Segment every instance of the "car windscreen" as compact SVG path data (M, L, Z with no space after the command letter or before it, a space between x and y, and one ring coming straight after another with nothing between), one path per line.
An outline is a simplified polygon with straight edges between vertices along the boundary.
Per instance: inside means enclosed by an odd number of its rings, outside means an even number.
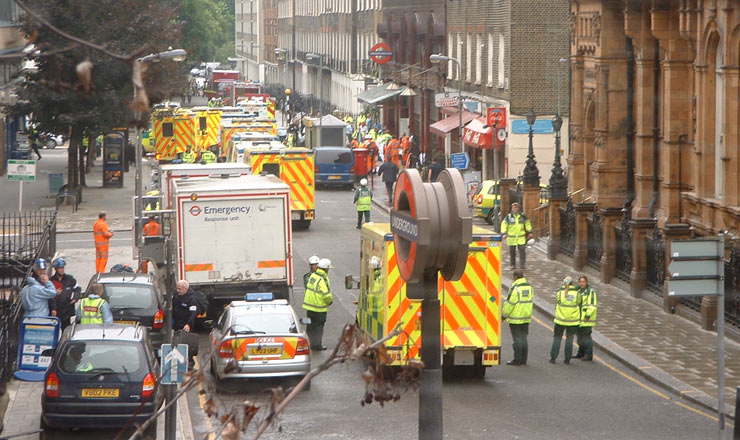
M63 347L59 360L59 368L66 373L91 373L102 372L132 374L140 371L145 365L144 353L137 342L106 341L78 341L70 342Z
M298 329L292 316L288 314L264 313L246 315L237 316L232 320L231 327L232 331L236 333L252 333L259 334L282 333L296 333Z
M318 153L317 163L326 163L339 165L340 164L352 164L352 153L348 151L342 150L335 150L320 150Z
M145 309L154 307L155 296L153 291L153 287L149 285L135 284L104 283L104 287L105 291L104 296L109 303L112 310L121 309Z

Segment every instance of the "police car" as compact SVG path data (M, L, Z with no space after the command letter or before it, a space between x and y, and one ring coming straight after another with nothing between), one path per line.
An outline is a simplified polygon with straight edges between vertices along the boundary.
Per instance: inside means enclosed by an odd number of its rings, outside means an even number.
M309 339L304 327L310 323L309 318L299 318L285 299L275 300L273 293L247 293L243 301L233 301L225 309L210 334L211 349L210 356L210 365L212 374L217 381L228 379L278 378L291 377L303 378L311 369L311 356Z

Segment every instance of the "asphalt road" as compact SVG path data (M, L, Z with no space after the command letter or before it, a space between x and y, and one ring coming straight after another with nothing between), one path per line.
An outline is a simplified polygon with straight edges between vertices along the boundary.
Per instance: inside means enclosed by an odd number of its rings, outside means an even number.
M488 370L484 381L467 381L446 382L444 388L444 438L455 439L674 439L696 440L716 437L716 420L710 415L647 383L598 351L594 363L574 361L569 365L547 363L552 334L551 323L536 315L530 327L528 365L523 367L501 365ZM314 379L310 390L302 393L292 402L280 419L280 431L271 428L263 437L269 439L368 439L392 438L417 438L418 394L413 392L402 393L400 401L382 407L375 403L364 407L359 404L364 392L361 364L337 365ZM305 261L314 253L331 259L335 267L330 273L335 292L324 335L324 343L331 347L338 337L343 324L353 322L357 292L344 290L344 275L359 273L359 232L355 228L356 217L350 191L321 190L316 193L317 219L309 231L295 233L294 252L296 279L306 270ZM188 394L196 439L220 428L216 419L207 419L202 410L202 403L212 396L221 414L230 412L232 406L245 400L264 401L266 388L278 385L291 386L290 382L235 382L215 390L211 382L203 386L204 394L195 389ZM510 333L505 326L503 333L503 362L512 358ZM200 359L206 359L209 350L207 333L200 334ZM296 291L294 306L299 310L303 294L301 285ZM372 220L380 221L388 218L373 206ZM328 355L324 352L314 355L314 364L321 362ZM376 196L385 201L385 192L376 186Z

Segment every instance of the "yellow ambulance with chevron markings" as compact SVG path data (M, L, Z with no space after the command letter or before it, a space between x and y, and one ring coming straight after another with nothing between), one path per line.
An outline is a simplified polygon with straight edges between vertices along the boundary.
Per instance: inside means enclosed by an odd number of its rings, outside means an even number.
M449 282L439 277L438 287L441 312L441 345L443 349L443 372L446 377L466 376L483 379L487 367L499 365L501 345L501 236L483 228L473 227L473 241L470 245L466 270L459 281ZM361 251L360 290L356 320L364 340L371 343L384 337L400 324L403 332L385 343L391 366L400 366L412 360L420 360L421 338L421 302L409 300L406 296L406 283L401 277L397 266L393 236L388 223L364 223L361 233Z

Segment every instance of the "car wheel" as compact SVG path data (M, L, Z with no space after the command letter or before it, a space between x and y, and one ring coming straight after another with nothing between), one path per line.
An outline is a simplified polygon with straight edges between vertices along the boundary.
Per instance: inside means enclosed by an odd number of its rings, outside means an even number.
M50 149L55 149L57 146L57 142L52 138L48 138L45 143L45 148Z

